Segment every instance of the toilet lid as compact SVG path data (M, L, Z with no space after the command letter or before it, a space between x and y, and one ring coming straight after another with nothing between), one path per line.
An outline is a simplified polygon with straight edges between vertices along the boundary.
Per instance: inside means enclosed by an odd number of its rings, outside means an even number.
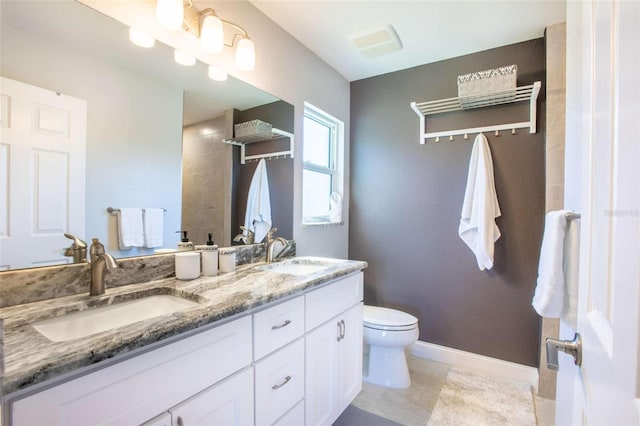
M363 313L364 325L372 328L385 329L390 329L402 330L415 327L417 325L418 319L411 315L401 311L387 308L370 306L365 305L363 308Z

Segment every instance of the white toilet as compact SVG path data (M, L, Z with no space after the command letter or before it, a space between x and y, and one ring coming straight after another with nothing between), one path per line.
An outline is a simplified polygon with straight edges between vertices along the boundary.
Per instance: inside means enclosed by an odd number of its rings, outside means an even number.
M416 342L419 334L417 318L407 313L392 309L365 305L363 311L364 327L363 334L365 346L365 354L363 379L370 383L393 388L404 388L409 387L411 383L404 350L408 346Z

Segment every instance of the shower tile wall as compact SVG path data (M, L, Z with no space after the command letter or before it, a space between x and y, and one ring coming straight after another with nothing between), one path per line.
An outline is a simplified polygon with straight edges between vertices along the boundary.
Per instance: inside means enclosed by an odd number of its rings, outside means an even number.
M197 244L202 244L206 241L208 232L213 232L213 238L219 246L231 246L231 183L232 161L232 146L220 142L231 134L232 118L232 111L228 113L219 117L189 126L185 127L183 131L183 164L182 225L183 229L188 230L190 240Z
M547 102L546 129L546 172L545 211L562 209L564 205L564 158L565 136L565 68L566 24L561 23L546 28L546 56L547 70L546 79L547 83L546 92ZM559 327L559 320L555 319L543 318L542 323L540 350L539 387L538 393L542 398L555 399L556 389L556 372L546 368L545 337L558 337Z

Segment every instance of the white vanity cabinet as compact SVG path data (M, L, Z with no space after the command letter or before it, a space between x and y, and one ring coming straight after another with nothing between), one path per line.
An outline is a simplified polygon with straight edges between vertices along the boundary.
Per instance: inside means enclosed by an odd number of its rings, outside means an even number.
M8 397L12 426L51 425L133 425L156 426L231 425L267 425L290 426L331 424L361 390L362 336L362 272L335 281L299 296L171 343L20 398Z
M251 364L252 338L251 316L247 316L139 355L15 401L11 405L13 426L49 425L137 425L143 423L192 396Z
M307 333L305 337L306 367L306 426L331 425L358 394L362 386L362 294L363 290L362 281L363 277L360 273L339 281L332 285L309 293L306 298Z

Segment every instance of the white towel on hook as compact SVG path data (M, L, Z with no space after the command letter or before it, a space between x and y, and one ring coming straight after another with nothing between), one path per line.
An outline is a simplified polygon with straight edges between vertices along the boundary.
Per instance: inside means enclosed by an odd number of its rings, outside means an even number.
M164 231L163 227L164 215L164 208L145 208L143 211L144 243L144 247L149 248L161 247L163 244L163 237Z
M142 212L142 208L121 208L117 211L118 233L118 240L120 250L130 249L132 247L142 247L144 243L143 231Z
M244 226L255 233L254 243L259 243L263 240L272 226L269 188L266 163L264 159L261 159L257 166L250 184L248 195Z
M470 160L467 183L459 227L459 236L474 253L480 271L493 268L494 252L494 244L501 235L500 231L494 220L501 215L495 188L492 158L486 137L481 132L475 139Z
M540 254L537 283L532 303L533 307L540 316L551 318L559 318L565 307L565 297L567 290L565 284L564 262L565 238L567 227L566 210L547 212L545 219L545 226Z

